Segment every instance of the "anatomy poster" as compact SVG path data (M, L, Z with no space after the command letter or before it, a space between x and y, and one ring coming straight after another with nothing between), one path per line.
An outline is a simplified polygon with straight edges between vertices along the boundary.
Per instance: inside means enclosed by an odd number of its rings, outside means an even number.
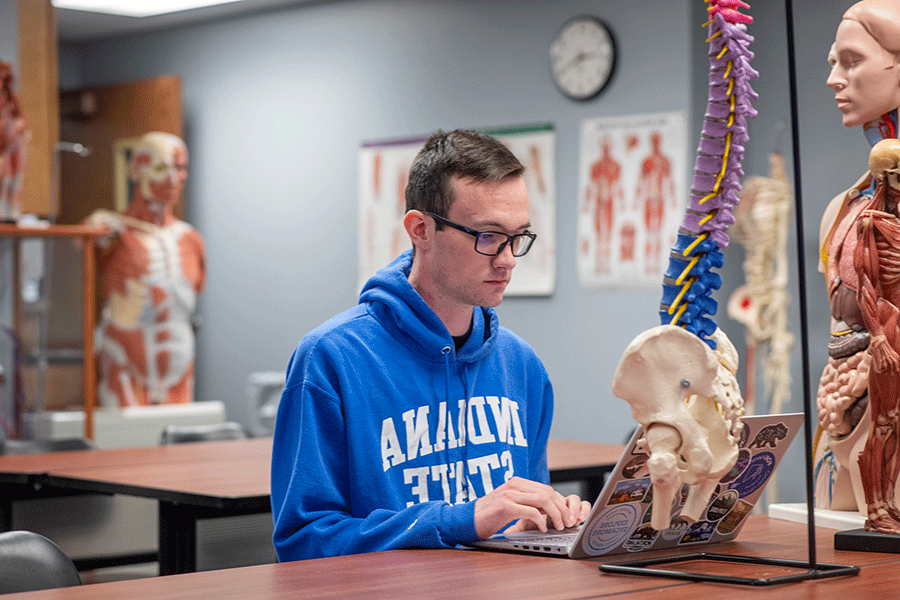
M411 164L427 138L366 142L360 151L359 194L358 286L359 290L374 273L412 245L401 222L405 213L405 189ZM531 230L537 234L537 239L527 255L518 259L511 282L505 295L551 295L555 286L555 219L556 207L555 188L555 135L551 124L510 129L483 131L504 142L526 167L524 176L529 193Z
M686 195L685 174L685 116L680 112L585 120L581 127L577 232L577 263L580 282L586 288L606 285L660 285L668 264L668 256L683 216Z

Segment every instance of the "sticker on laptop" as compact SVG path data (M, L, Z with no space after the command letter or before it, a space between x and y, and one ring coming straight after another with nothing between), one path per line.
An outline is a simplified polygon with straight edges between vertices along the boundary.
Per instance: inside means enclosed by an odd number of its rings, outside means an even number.
M586 533L587 548L592 552L602 554L616 547L628 538L640 519L639 505L631 504L619 504L608 508L596 519L592 521L590 529Z

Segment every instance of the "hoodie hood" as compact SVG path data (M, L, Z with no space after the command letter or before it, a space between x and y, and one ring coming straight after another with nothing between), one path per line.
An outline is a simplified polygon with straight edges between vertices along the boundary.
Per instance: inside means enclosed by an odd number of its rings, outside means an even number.
M459 351L455 351L454 340L443 323L412 286L408 279L412 263L412 251L408 250L378 272L367 281L360 295L359 302L395 339L430 362L444 362L447 352L455 353L456 361L473 362L487 355L495 343L498 324L496 312L492 308L476 307L473 311L472 332L465 344Z

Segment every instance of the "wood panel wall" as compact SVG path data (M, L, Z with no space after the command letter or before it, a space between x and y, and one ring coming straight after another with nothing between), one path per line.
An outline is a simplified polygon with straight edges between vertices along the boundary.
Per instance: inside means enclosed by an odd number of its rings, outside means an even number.
M59 106L56 22L51 0L18 0L18 32L19 72L16 86L21 98L25 120L31 132L31 140L28 148L22 194L22 213L33 213L43 216L56 216L59 211L59 193L56 148L59 138Z

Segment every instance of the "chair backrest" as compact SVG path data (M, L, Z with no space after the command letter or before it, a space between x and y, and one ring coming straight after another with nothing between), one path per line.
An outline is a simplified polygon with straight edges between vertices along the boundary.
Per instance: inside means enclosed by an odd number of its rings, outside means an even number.
M193 425L168 425L163 429L160 444L182 443L189 442L235 440L246 439L247 435L242 426L235 422L226 422L217 424Z
M54 542L39 534L28 531L9 531L0 534L0 594L74 586L82 584L78 571L72 561Z
M8 439L0 441L0 454L14 455L35 454L49 452L92 449L94 446L90 441L84 438L63 438L61 439L32 439L28 440Z

